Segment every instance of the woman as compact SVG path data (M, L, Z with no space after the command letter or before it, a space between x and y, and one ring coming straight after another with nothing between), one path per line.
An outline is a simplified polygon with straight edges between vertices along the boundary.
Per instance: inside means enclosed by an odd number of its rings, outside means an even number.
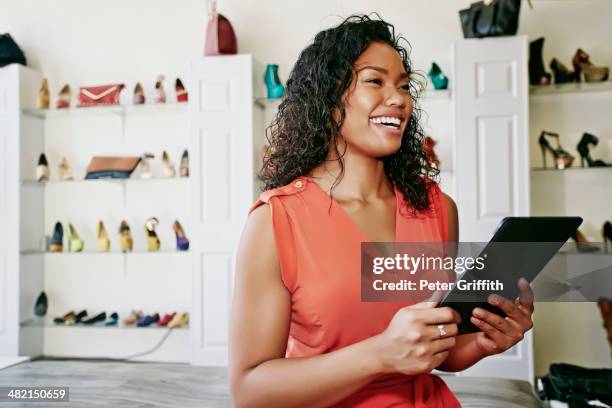
M509 315L505 319L477 308L471 321L483 331L476 334L457 336L458 314L449 308L435 308L435 302L409 303L360 302L360 242L456 242L458 238L457 206L427 176L437 175L425 159L419 109L415 106L417 91L409 58L389 23L364 16L351 16L337 27L320 32L300 56L287 82L287 92L271 129L269 154L261 174L266 190L252 209L242 237L238 253L230 338L230 381L235 402L238 407L454 407L460 405L441 379L429 373L433 370L461 371L488 355L503 352L518 342L532 325L528 282L520 282L524 299L517 303L495 298L490 300Z

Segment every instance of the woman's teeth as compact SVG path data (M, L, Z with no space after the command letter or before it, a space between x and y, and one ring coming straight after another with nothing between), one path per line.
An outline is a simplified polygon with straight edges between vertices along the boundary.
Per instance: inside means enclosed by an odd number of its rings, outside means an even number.
M381 124L389 127L393 127L396 128L400 126L401 122L402 121L398 118L394 117L377 117L373 118L370 118L369 121L375 124Z

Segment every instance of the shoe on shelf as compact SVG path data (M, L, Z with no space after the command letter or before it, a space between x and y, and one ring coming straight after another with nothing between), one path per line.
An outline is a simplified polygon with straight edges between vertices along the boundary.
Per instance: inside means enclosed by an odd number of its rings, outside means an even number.
M278 64L267 64L264 79L267 90L267 99L276 99L281 98L284 94L284 88L280 81L278 73Z
M88 318L88 315L86 310L82 310L82 311L75 315L69 316L68 318L64 319L64 324L69 325L74 325L80 323L84 320Z
M159 327L163 327L167 326L170 321L176 316L176 312L174 312L170 314L165 314L162 319L160 319L157 323L157 324Z
M543 168L546 168L546 152L549 152L553 158L555 164L555 168L558 170L564 169L571 166L575 157L566 151L561 147L558 134L544 130L542 130L539 139L539 144L542 152L543 164ZM558 143L556 149L551 146L546 138L546 136L554 137Z
M61 222L56 222L53 233L51 241L49 248L51 252L63 252L63 228Z
M436 90L442 90L448 88L448 78L442 71L438 65L434 62L432 62L432 65L428 73L430 79Z
M139 320L143 318L143 312L139 310L132 310L130 314L127 318L124 319L122 323L127 326L136 324Z
M586 161L589 167L605 167L610 165L601 160L593 160L590 155L589 146L591 144L596 147L598 143L598 139L596 136L589 133L585 132L577 146L577 149L580 155L581 159L581 167L584 167L584 162Z
M550 64L550 68L553 70L554 76L555 84L560 84L565 83L574 82L575 78L575 74L571 71L563 64L554 57Z
M133 250L133 240L130 228L126 220L122 220L119 231L120 237L120 250L123 252L128 252Z
M166 96L164 88L163 82L165 78L163 75L159 75L157 79L155 85L155 95L154 99L155 103L165 103L166 101Z
M189 314L187 312L180 314L176 314L174 318L168 323L167 327L170 328L178 328L183 327L188 325L189 321Z
M108 234L102 221L98 220L96 236L97 238L97 250L100 252L108 252L110 249L110 240Z
M160 240L156 233L155 228L159 223L158 219L154 217L147 218L145 225L145 232L147 236L147 241L148 251L152 252L159 251L160 247Z
M50 103L50 95L48 85L48 79L44 78L37 96L36 105L37 109L49 109Z
M69 252L79 252L83 251L84 246L84 242L79 236L76 230L70 222L68 225L68 246Z
M70 108L71 102L71 91L70 87L67 83L61 89L55 102L56 102L56 108L59 109Z
M547 85L551 83L551 74L546 72L542 56L544 41L544 36L530 42L529 65L529 77L531 85Z
M141 158L140 164L141 178L144 179L151 179L152 177L152 173L151 171L149 159L155 158L154 157L154 155L150 153L144 153L142 157Z
M589 243L585 236L583 235L581 231L577 230L570 237L575 241L577 252L583 252L587 253L600 251L598 247Z
M581 83L581 73L584 73L585 82L593 82L606 81L609 76L609 68L602 66L603 67L595 66L590 60L590 56L586 52L581 49L578 49L575 54L572 61L574 68L576 81Z
M118 323L119 318L118 313L114 312L108 317L108 319L104 321L104 325L107 326L116 326Z
M175 85L176 98L177 102L188 102L188 93L185 89L185 88L180 78L176 78Z
M180 166L179 173L180 177L189 177L189 156L188 151L189 150L185 149L182 154L180 162Z
M189 241L187 237L181 224L176 219L173 225L173 229L175 233L177 250L180 251L187 251L189 248Z
M44 182L49 180L49 168L47 159L44 153L41 153L38 160L36 170L36 180L40 182Z
M133 103L134 105L138 105L145 104L145 98L144 91L139 81L135 86L134 91L133 99Z
M607 254L608 251L608 240L612 245L612 223L609 221L607 221L603 224L602 229L602 233L604 245L604 249Z
M174 164L170 161L168 153L164 150L162 154L162 173L163 177L167 178L171 178L176 176L176 169Z
M47 296L44 291L42 291L37 298L35 302L34 309L34 315L39 317L43 317L46 315L48 308L48 300Z
M160 318L159 314L157 313L156 313L152 315L147 315L142 318L137 322L137 326L140 327L147 327L154 323L158 322Z
M81 320L81 323L87 325L92 325L99 322L104 322L106 319L106 312L102 312L90 318Z
M70 311L60 317L55 317L52 321L56 324L65 324L67 320L71 320L75 321L76 320L76 316L74 311Z
M60 175L60 180L65 181L72 180L74 179L72 173L71 168L66 158L64 157L63 157L58 167L59 177Z

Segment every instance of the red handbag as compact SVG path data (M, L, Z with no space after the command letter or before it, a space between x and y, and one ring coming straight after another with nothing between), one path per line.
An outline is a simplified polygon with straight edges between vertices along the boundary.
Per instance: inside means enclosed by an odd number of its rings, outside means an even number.
M235 33L231 24L227 18L217 12L216 7L216 1L212 0L211 8L207 30L204 56L216 56L224 54L237 54L237 42Z
M109 85L87 87L80 87L78 98L79 102L78 106L81 107L107 105L118 105L120 92L124 88L124 84L115 84Z

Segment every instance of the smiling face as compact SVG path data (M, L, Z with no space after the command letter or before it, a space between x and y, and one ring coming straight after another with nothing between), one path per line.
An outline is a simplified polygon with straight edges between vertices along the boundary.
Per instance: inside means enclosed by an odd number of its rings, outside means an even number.
M343 96L345 111L345 119L340 131L348 146L349 152L380 158L394 153L400 148L402 136L412 112L413 105L411 96L409 92L409 79L399 53L386 43L374 42L359 56L355 63L355 74L352 82Z

